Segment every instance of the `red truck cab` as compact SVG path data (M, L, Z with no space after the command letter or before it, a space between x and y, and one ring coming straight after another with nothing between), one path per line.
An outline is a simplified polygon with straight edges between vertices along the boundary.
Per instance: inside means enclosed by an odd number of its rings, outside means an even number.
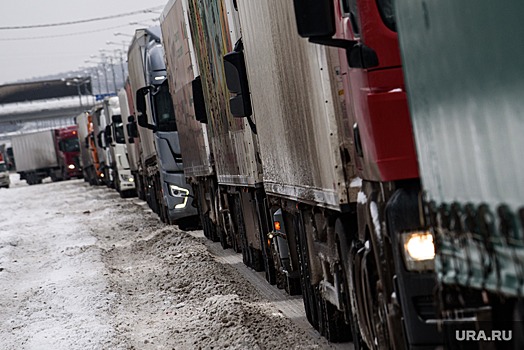
M60 128L54 130L55 134L55 139L58 161L59 159L60 166L63 170L64 179L69 179L73 177L82 177L82 168L80 162L80 150L78 136L78 126L70 126L68 127Z
M417 160L406 96L400 54L391 1L364 1L342 0L335 7L336 37L356 44L353 48L340 53L347 55L341 61L346 101L352 101L355 119L353 134L360 163L359 169L362 178L371 181L394 181L404 179L419 178Z

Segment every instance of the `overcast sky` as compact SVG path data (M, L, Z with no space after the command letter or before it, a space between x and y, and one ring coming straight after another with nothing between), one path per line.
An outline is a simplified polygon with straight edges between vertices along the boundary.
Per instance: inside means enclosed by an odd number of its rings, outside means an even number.
M160 8L154 13L145 13L88 23L44 28L7 30L0 30L0 84L10 83L18 80L36 78L45 75L58 73L96 64L83 62L90 59L90 55L99 55L99 49L113 50L122 49L122 45L106 45L107 41L121 42L130 40L136 28L159 24L151 19L159 17L164 6L169 0L88 0L0 0L0 27L23 26L67 22L122 14L156 7ZM116 32L128 34L128 36L114 36ZM53 38L37 38L35 37L57 36ZM140 22L141 24L130 25L131 22ZM85 32L92 33L79 34Z

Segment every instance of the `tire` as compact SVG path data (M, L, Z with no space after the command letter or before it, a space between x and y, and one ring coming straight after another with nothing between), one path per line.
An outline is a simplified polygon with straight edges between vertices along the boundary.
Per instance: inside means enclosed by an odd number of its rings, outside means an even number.
M263 191L256 190L255 194L256 208L257 219L260 230L260 235L259 235L261 251L261 256L264 267L265 276L266 280L270 285L274 285L276 282L276 273L275 269L274 262L271 255L270 248L267 242L268 238L267 235L270 230L270 225L268 221L269 210L267 208L266 197Z
M212 221L209 216L209 214L201 214L201 220L203 228L204 234L207 238L214 242L218 242L220 241L220 237L217 233L217 228L215 224Z
M218 220L217 227L217 231L222 248L225 249L230 248L230 246L227 239L227 232L225 226L224 218L223 214L220 209L221 208L220 203L220 193L218 189L217 188L217 192L215 195L215 208L217 208L218 215L217 222Z
M302 294L306 316L309 322L315 329L320 331L320 323L318 302L317 301L318 297L314 287L311 284L309 268L309 262L307 258L309 255L305 233L302 221L302 214L295 215L295 226L297 234L297 248L299 264L300 279L302 290Z

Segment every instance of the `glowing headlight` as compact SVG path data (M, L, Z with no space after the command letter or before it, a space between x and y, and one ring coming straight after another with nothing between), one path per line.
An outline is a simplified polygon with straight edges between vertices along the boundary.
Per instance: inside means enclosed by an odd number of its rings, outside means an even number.
M68 168L72 170L75 169L75 165L74 164L70 164L69 163Z
M433 270L434 268L435 249L434 245L433 236L431 233L426 231L427 232L416 232L404 233L401 235L402 251L406 268L411 271L416 271Z
M175 185L170 184L169 187L171 194L173 197L184 198L184 199L183 203L177 204L176 204L174 208L176 209L180 209L184 208L187 204L188 197L189 193L189 190Z
M132 176L125 174L120 174L120 178L121 176L122 181L127 182L125 181L130 182L134 182L134 180L133 176Z

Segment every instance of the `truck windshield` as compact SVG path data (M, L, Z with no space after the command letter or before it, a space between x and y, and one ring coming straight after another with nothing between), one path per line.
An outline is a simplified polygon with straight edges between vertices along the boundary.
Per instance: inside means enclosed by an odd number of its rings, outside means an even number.
M62 145L64 153L65 152L77 152L80 150L78 138L76 136L75 138L71 138L62 140Z
M157 91L153 96L156 117L156 121L157 125L159 131L177 131L177 127L175 117L171 96L168 89L167 81L161 85Z
M393 0L377 0L377 5L382 19L385 25L391 30L396 32L396 21L394 13L394 9Z
M115 123L114 126L114 130L115 142L119 144L124 144L125 142L125 138L123 126L123 123Z
M4 163L0 163L0 172L6 172L7 170L6 164Z

